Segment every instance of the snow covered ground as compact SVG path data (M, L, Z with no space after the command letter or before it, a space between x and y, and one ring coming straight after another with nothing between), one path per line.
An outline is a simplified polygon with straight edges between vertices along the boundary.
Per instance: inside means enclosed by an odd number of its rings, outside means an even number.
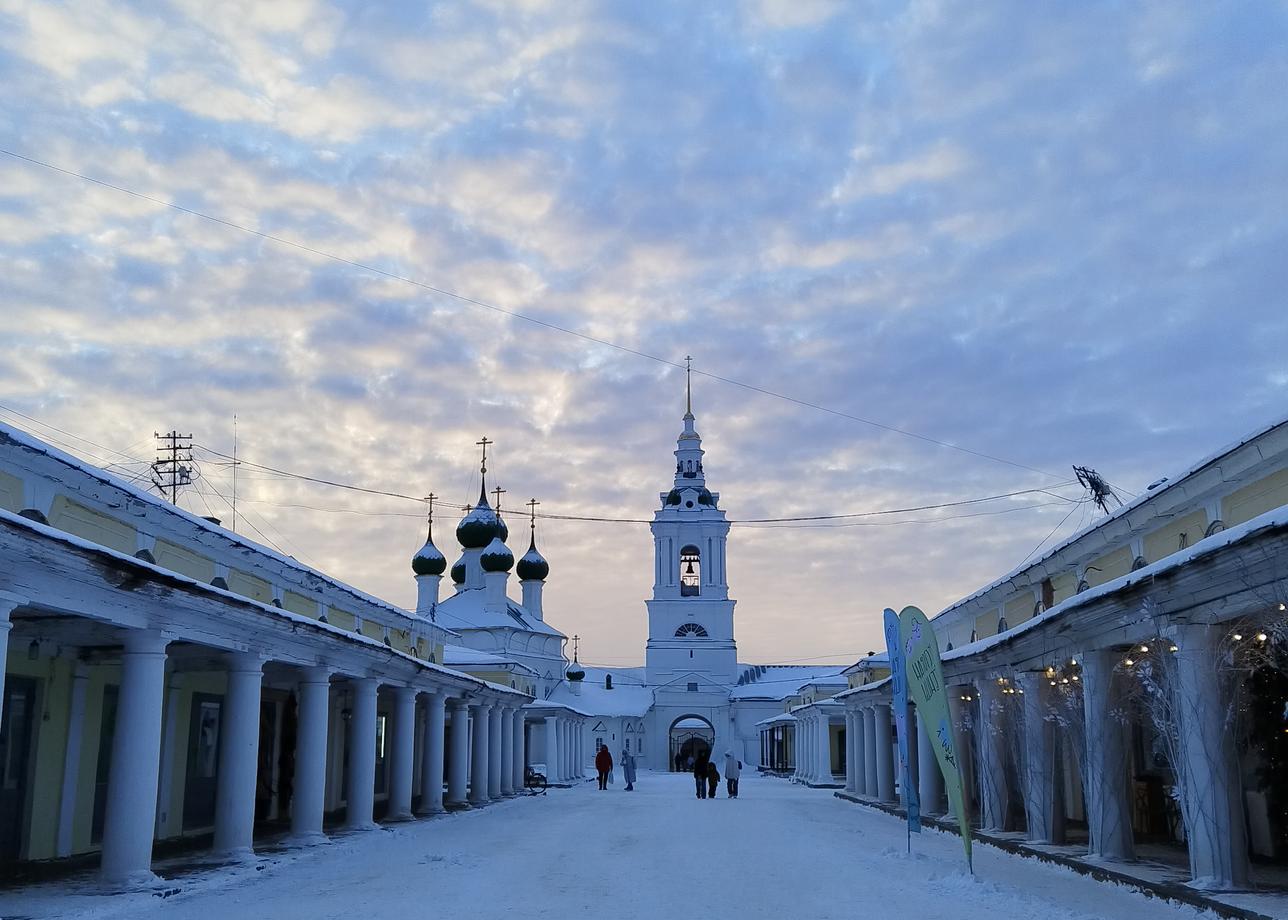
M959 839L932 831L913 839L913 854L906 855L904 825L896 818L837 800L827 791L806 789L778 779L747 776L739 800L698 801L687 776L645 773L635 792L625 793L619 784L602 793L592 784L506 801L483 809L342 838L328 845L264 858L257 864L184 875L171 883L179 891L164 899L148 894L107 896L67 883L0 895L0 917L138 918L142 920L320 920L370 917L559 920L582 917L628 920L687 918L711 920L817 920L852 917L963 920L1141 920L1211 916L985 846L976 848L976 878L965 874Z

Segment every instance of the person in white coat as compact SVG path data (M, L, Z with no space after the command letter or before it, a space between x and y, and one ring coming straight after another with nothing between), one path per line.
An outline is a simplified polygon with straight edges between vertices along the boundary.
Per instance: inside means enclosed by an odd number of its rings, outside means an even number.
M740 760L734 757L731 751L727 750L724 755L724 773L727 785L727 796L732 799L738 797L739 778L742 766Z

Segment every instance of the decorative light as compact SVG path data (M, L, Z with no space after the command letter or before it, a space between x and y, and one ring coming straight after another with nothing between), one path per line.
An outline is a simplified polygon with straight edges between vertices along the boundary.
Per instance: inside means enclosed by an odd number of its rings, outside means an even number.
M1265 642L1269 636L1263 632L1257 634L1255 638L1259 642Z
M1234 641L1241 641L1243 638L1242 634L1238 633L1234 633L1232 637Z
M1050 684L1052 687L1056 686L1056 681L1051 679Z
M1168 650L1173 653L1174 653L1179 651L1179 647L1173 643Z
M1288 606L1284 603L1279 603L1278 608L1281 612L1287 610L1288 610Z
M1134 666L1134 660L1130 658L1127 658L1124 663L1128 667Z
M1063 684L1068 684L1069 682L1069 678L1063 678L1061 682Z
M1141 645L1139 650L1143 653L1148 653L1150 648L1146 645Z
M1070 679L1076 682L1077 681L1079 680L1079 676L1075 674L1073 675L1072 675Z
M1078 664L1076 658L1071 658L1070 661L1070 666L1077 666Z

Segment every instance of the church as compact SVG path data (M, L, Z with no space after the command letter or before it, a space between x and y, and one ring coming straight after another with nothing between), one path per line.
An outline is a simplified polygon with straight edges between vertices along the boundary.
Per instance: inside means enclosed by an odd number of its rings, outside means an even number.
M802 690L823 687L835 692L846 688L845 665L796 666L740 664L735 636L735 604L727 577L727 545L730 526L718 494L707 487L702 440L696 429L691 384L686 389L686 409L674 452L675 470L670 488L659 493L651 527L654 548L652 596L646 600L648 635L642 668L598 668L581 666L575 648L569 665L553 654L564 636L547 622L539 589L550 569L533 541L516 567L524 590L521 604L504 597L504 575L515 562L494 524L485 547L476 519L497 520L485 492L457 529L464 555L452 572L458 586L455 596L437 604L436 618L475 654L490 655L487 678L497 682L499 661L531 675L538 697L531 706L558 705L581 715L583 768L602 744L616 756L629 750L644 767L657 770L682 770L699 753L732 751L749 767L765 766L758 724L809 700ZM483 665L472 666L465 652L448 647L446 665L482 676Z

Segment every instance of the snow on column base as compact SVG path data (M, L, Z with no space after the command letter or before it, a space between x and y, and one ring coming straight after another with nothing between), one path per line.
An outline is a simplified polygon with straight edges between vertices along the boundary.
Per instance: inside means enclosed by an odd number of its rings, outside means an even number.
M150 870L133 872L119 879L103 880L102 889L111 893L125 893L141 891L160 887L166 884L163 879Z

